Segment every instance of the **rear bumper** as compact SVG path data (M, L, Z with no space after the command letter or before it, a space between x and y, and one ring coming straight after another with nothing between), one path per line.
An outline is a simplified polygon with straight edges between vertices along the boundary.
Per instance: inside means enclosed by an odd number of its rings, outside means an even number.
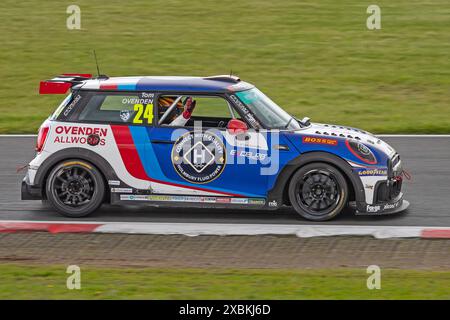
M21 186L21 200L39 200L43 199L42 192L41 188L39 187L33 186L29 184L28 179L28 174L23 180Z

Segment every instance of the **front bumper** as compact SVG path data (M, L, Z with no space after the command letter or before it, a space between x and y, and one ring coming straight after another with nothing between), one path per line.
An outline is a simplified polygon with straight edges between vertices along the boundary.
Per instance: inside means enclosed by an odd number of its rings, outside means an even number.
M403 199L403 194L401 193L398 197L390 201L385 203L373 204L372 205L364 203L356 203L356 210L355 215L370 215L372 216L385 215L397 213L405 210L409 207L410 203Z

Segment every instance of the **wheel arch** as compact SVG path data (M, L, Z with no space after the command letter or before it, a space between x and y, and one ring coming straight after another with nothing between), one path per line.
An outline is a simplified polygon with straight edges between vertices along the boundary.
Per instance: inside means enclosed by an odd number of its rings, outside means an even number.
M47 198L45 184L49 174L54 167L60 162L71 159L77 159L87 161L96 167L100 172L104 180L105 186L105 201L110 201L110 191L108 187L108 180L118 180L114 170L108 162L100 155L90 150L82 148L68 148L56 152L49 157L42 163L37 172L35 178L35 184L41 187L43 200Z
M315 162L327 163L340 171L346 180L350 191L349 200L365 201L364 189L360 178L353 172L352 168L347 161L340 157L329 152L317 151L313 151L311 152L303 153L289 162L281 171L278 176L273 187L268 194L268 199L277 201L282 204L290 204L288 193L289 184L292 177L296 171L305 165Z

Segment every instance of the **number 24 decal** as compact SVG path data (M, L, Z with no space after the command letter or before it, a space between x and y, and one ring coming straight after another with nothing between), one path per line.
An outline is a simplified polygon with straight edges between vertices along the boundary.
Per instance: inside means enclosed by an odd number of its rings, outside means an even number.
M136 111L135 118L134 116L133 123L137 124L141 124L145 121L142 120L145 119L147 124L151 124L153 120L153 104L148 104L144 106L143 104L135 104L134 107L134 111Z

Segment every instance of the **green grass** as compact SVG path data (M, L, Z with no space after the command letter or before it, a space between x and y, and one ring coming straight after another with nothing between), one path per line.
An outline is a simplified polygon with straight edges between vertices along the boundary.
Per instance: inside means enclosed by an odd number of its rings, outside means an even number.
M364 268L354 269L303 270L213 269L154 269L150 268L118 269L91 267L81 267L81 290L67 290L66 285L66 266L34 266L0 265L0 299L177 299L450 299L450 271L440 271L382 270L380 290L368 290L366 286L367 275Z
M230 70L256 85L289 112L299 117L308 116L318 122L337 123L360 127L379 133L450 133L450 6L448 0L378 0L382 15L382 29L373 31L366 30L367 6L373 3L356 0L324 0L234 1L130 0L126 2L117 0L99 1L76 0L81 9L82 30L66 30L66 8L69 3L59 1L3 0L1 4L0 51L0 133L36 132L39 125L56 107L62 96L38 96L37 91L39 81L63 72L95 72L91 49L96 48L102 72L111 76L126 75L208 75L228 73Z

